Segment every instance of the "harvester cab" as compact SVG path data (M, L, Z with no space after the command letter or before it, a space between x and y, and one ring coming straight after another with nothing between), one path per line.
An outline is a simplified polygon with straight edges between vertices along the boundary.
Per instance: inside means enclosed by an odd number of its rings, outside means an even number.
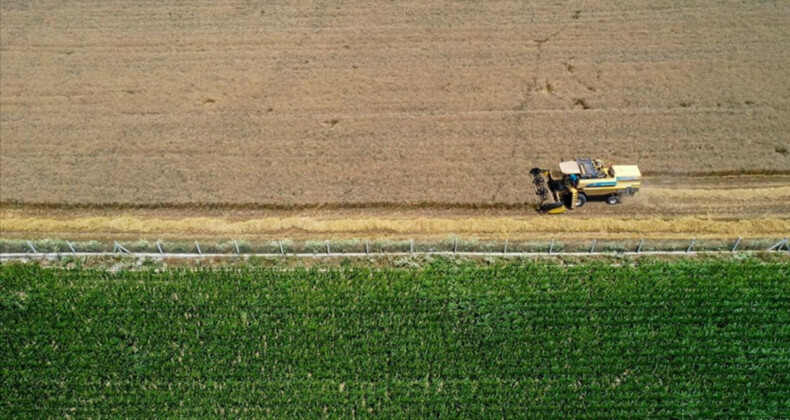
M534 168L530 171L537 194L542 199L538 209L550 214L564 213L566 209L573 209L585 205L588 199L594 197L604 199L610 205L619 204L624 196L635 194L641 188L641 173L636 165L608 165L599 159L582 158L574 160L561 162L557 171Z

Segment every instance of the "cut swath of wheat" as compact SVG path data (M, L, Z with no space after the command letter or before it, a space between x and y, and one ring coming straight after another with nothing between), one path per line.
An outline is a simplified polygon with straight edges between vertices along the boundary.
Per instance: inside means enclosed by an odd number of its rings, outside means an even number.
M100 235L116 233L135 234L154 237L158 235L179 236L214 236L243 237L253 235L300 237L318 236L337 237L434 237L452 234L486 237L547 237L551 236L590 237L684 237L696 233L702 237L717 237L737 235L760 236L773 236L790 233L790 221L777 218L734 220L713 220L696 217L627 219L608 217L590 218L502 217L415 218L330 218L308 217L272 217L240 221L202 217L175 219L128 217L91 217L64 219L9 217L0 220L0 229L5 232L31 233L46 232L50 234L89 233Z

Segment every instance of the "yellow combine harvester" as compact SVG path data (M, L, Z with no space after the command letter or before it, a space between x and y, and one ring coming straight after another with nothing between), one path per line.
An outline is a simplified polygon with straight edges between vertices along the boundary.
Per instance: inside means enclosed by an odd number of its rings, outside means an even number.
M571 209L583 206L589 198L595 197L604 199L607 203L612 205L620 203L623 196L635 194L641 188L641 173L636 165L606 165L601 160L586 158L570 161L560 162L560 172L533 168L530 172L533 178L533 182L541 199L540 210L552 214L564 213L566 209Z

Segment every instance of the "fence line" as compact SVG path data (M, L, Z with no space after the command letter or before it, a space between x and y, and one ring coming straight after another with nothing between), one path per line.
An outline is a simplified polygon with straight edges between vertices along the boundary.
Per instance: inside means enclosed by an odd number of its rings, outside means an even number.
M628 250L596 251L599 239L592 239L592 244L588 251L559 251L555 249L555 239L551 240L547 251L521 251L509 249L509 241L505 240L501 250L478 251L459 251L459 244L457 236L452 243L452 250L436 250L432 247L426 251L416 251L414 239L408 240L408 251L386 251L372 252L369 241L365 240L363 251L332 252L330 239L325 241L325 252L312 251L308 252L286 251L281 240L276 241L279 252L243 252L235 239L232 243L234 248L227 253L203 252L198 241L194 241L196 252L167 252L160 239L155 244L156 252L133 252L117 241L113 241L113 251L79 251L77 243L66 241L70 252L47 252L36 248L31 240L24 241L29 251L23 252L8 252L0 253L0 260L27 259L35 258L48 259L56 259L68 255L83 257L98 256L114 256L125 255L143 258L216 258L239 257L311 257L363 257L372 255L387 256L433 255L440 256L504 256L508 257L553 256L583 256L652 255L679 255L720 254L766 252L790 252L790 243L786 237L765 249L738 249L743 239L739 236L729 250L694 250L697 239L693 237L685 249L669 250L653 250L647 251L643 249L646 242L644 238L640 239L636 249Z

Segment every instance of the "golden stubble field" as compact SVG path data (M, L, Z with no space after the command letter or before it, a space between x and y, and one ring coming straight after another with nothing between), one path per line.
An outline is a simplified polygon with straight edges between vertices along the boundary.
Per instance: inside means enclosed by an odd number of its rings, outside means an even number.
M528 168L553 165L560 159L587 154L639 165L646 173L661 176L689 173L790 172L790 12L785 2L594 2L574 1L560 2L271 2L237 1L188 2L50 1L2 1L0 13L0 202L7 203L171 205L178 204L316 205L523 203L532 199Z

